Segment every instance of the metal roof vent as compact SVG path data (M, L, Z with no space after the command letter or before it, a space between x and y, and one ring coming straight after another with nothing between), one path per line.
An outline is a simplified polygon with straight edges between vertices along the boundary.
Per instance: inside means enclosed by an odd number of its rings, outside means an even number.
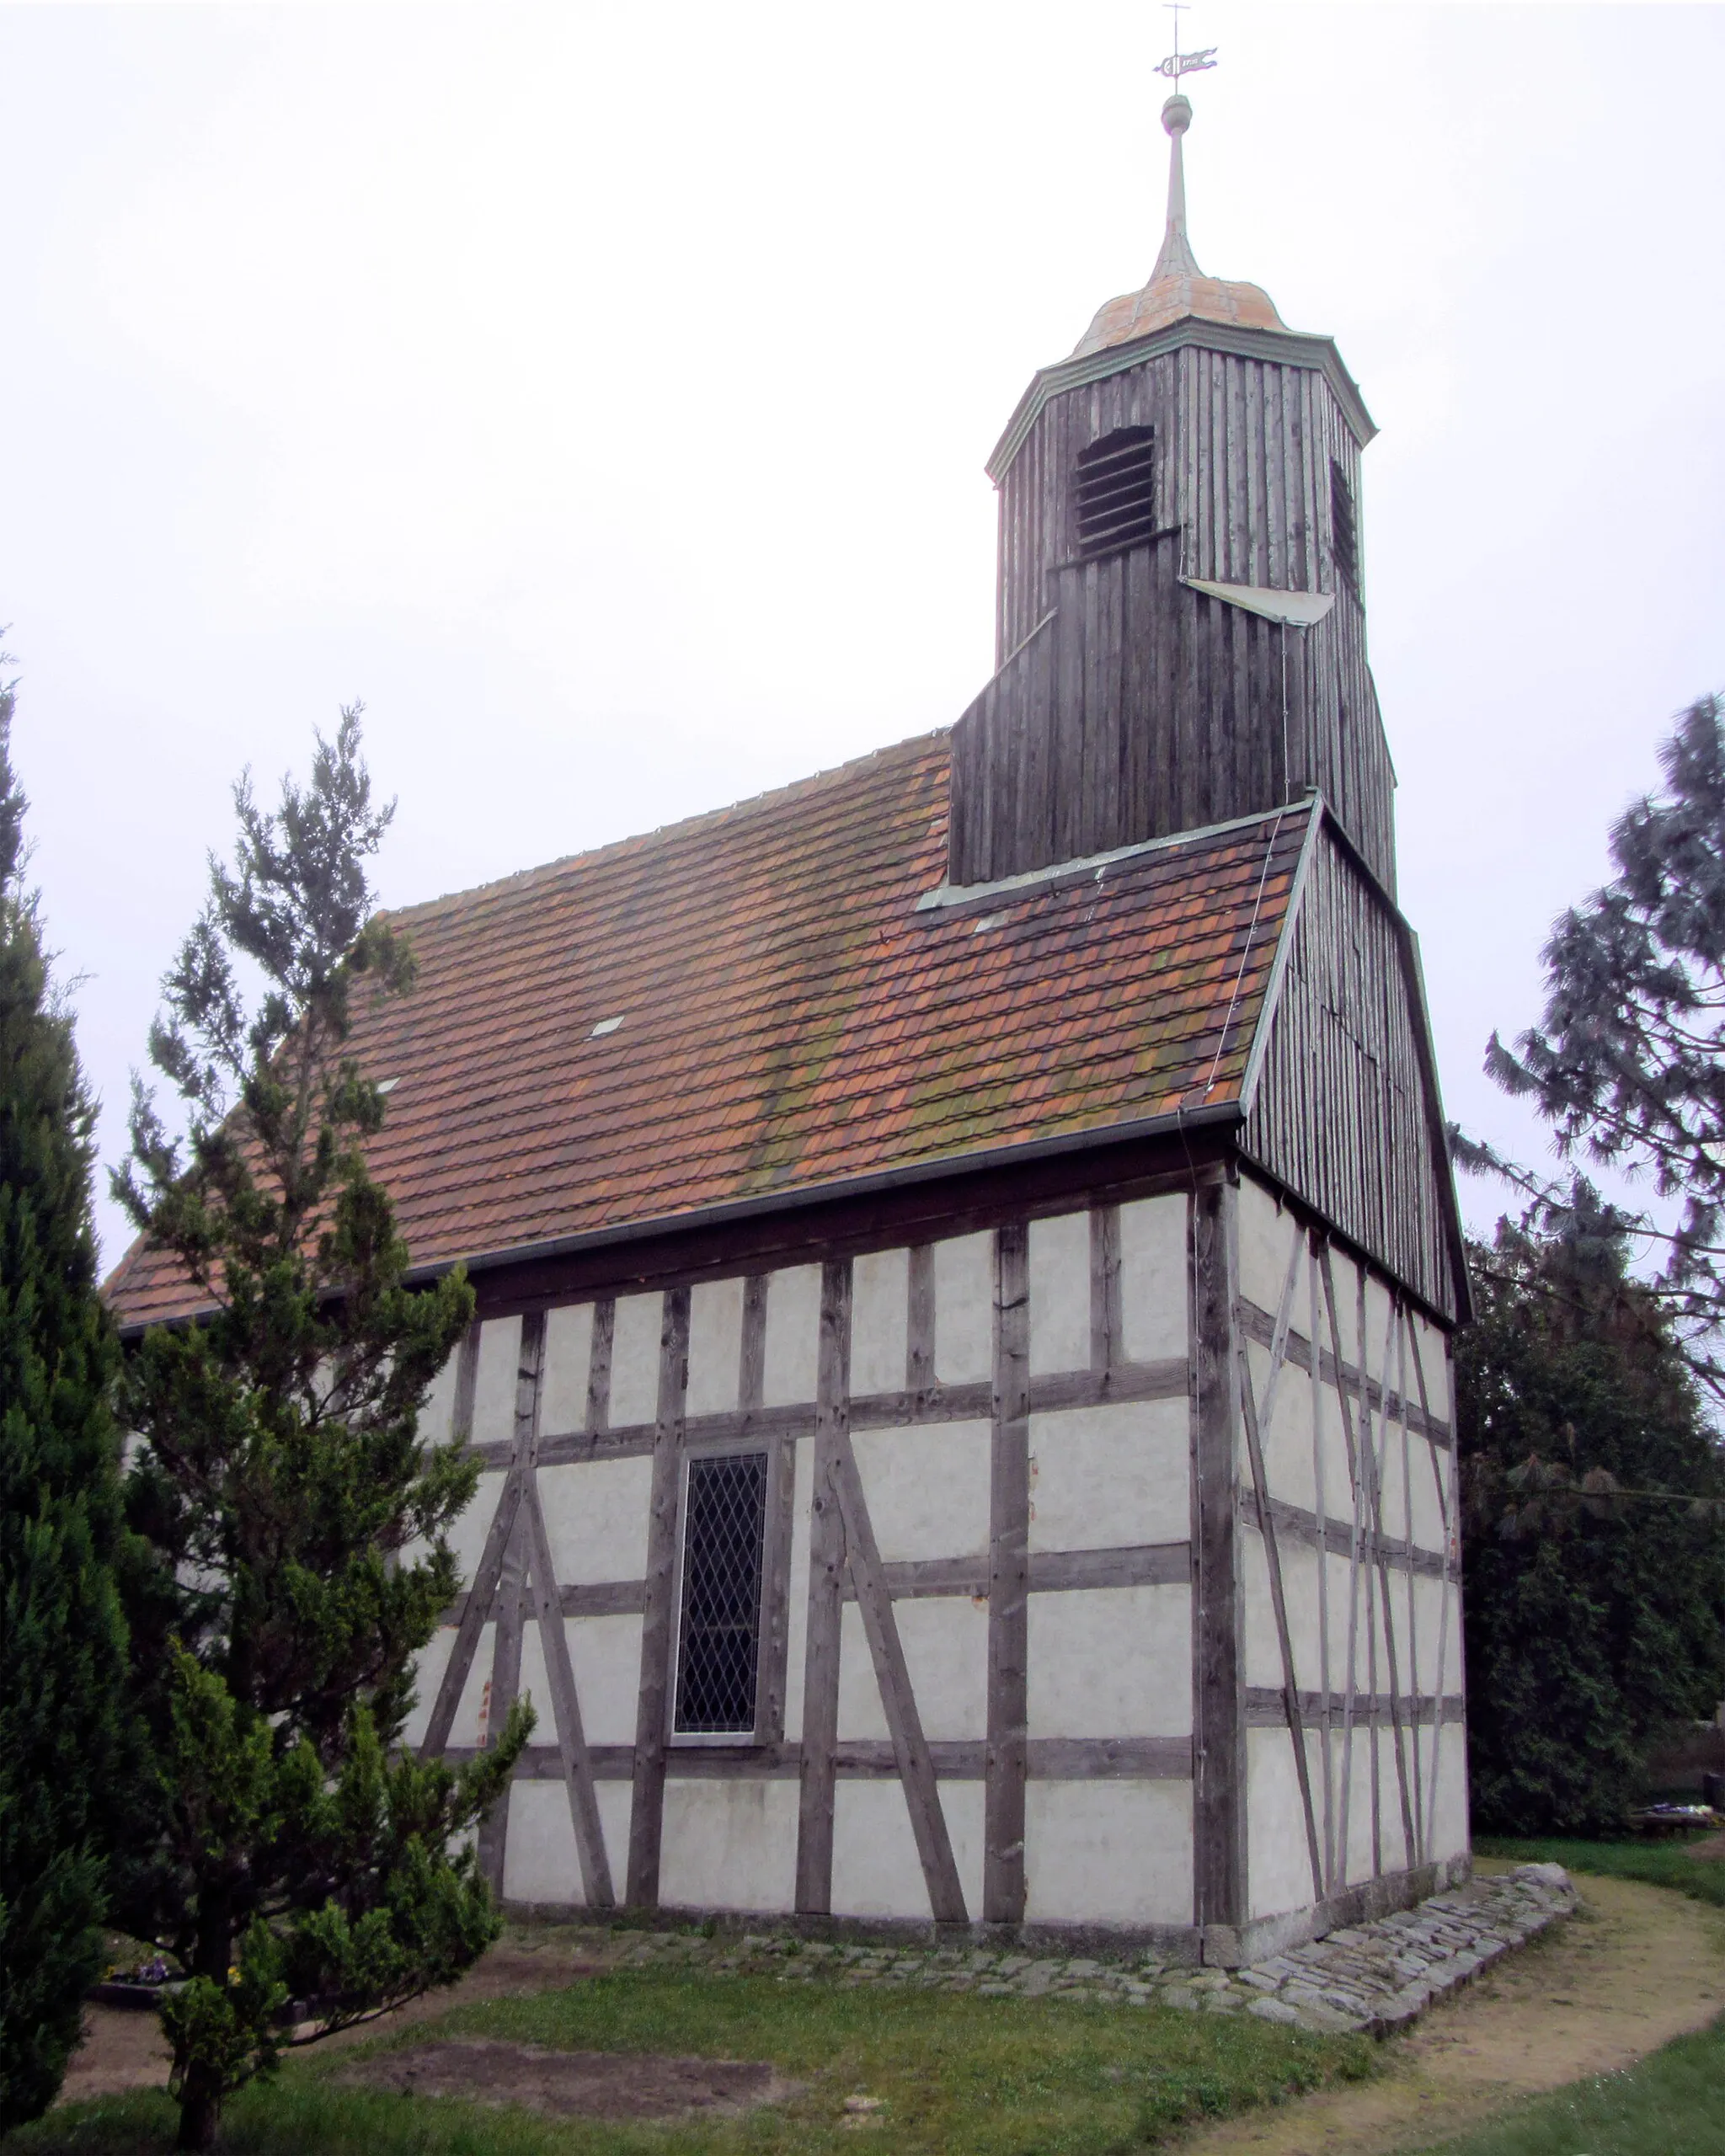
M1077 552L1080 560L1089 560L1139 544L1154 536L1156 527L1153 475L1153 430L1136 425L1111 431L1080 452L1076 463Z

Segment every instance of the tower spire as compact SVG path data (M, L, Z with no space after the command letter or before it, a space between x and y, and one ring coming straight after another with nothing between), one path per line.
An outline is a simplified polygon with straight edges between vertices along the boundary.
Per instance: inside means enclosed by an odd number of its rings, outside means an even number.
M1149 280L1140 291L1122 296L1100 308L1072 356L1084 359L1110 347L1127 344L1189 318L1279 330L1285 328L1268 295L1254 285L1206 277L1197 264L1188 233L1183 167L1183 137L1191 123L1192 107L1180 86L1183 76L1216 65L1215 46L1183 52L1179 44L1178 19L1188 0L1167 0L1176 24L1174 51L1158 63L1154 70L1173 87L1162 110L1162 123L1171 141L1167 221L1162 245Z
M1167 10L1173 16L1174 51L1157 65L1156 72L1170 80L1175 88L1162 107L1162 122L1171 140L1167 226L1163 243L1150 280L1152 286L1166 276L1201 277L1187 233L1183 150L1183 138L1192 120L1192 105L1179 88L1180 78L1188 72L1208 70L1215 66L1215 46L1183 54L1180 49L1179 15L1187 10L1187 0L1167 0Z
M1171 140L1166 234L1150 280L1153 285L1167 276L1201 276L1187 234L1183 151L1183 137L1191 122L1192 108L1188 99L1178 91L1166 100L1162 115L1162 124Z

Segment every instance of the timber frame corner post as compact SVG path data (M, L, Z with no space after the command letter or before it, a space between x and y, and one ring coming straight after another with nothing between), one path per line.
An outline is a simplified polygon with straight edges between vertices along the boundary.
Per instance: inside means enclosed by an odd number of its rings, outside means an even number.
M848 1410L853 1274L850 1262L827 1260L823 1267L819 1336L816 1424L813 1472L796 1868L795 1909L801 1915L830 1914L836 1794L836 1755L842 1606L848 1555L837 1471L848 1447Z
M691 1297L686 1287L670 1289L664 1294L649 1505L649 1535L627 1881L627 1902L631 1908L652 1909L658 1908L666 1764L677 1527L687 1392Z
M1189 1234L1194 1688L1194 1922L1206 1935L1205 1958L1227 1959L1232 1940L1208 1938L1214 1927L1234 1930L1247 1919L1247 1756L1242 1580L1238 1553L1239 1418L1234 1338L1237 1258L1237 1189L1231 1177L1219 1176L1198 1182L1192 1193Z
M1028 1230L1025 1222L1002 1225L995 1236L992 1404L983 1917L989 1924L1023 1924L1026 1908L1026 1872L1030 1470Z

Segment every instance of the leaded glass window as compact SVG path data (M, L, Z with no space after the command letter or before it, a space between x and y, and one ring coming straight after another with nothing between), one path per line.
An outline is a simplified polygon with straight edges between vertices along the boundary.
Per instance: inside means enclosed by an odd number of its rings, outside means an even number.
M688 1461L674 1729L677 1735L755 1735L768 1457L762 1452L693 1457Z

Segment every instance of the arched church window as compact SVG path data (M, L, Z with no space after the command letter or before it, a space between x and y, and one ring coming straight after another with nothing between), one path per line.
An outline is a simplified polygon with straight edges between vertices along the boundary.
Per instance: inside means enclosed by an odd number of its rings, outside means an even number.
M1080 451L1076 462L1077 554L1080 559L1091 559L1143 542L1156 531L1152 430L1143 425L1114 430Z
M1357 595L1359 589L1357 526L1354 494L1340 462L1332 459L1332 552L1338 579Z

